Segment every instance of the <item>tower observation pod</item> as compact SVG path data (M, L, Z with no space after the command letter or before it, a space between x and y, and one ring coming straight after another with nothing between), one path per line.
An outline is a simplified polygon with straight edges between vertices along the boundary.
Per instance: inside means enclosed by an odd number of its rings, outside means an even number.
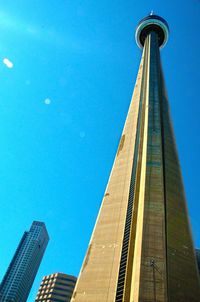
M144 18L140 21L136 30L136 32L135 36L137 45L141 48L145 47L144 46L145 41L147 37L151 32L155 32L157 35L158 40L158 44L160 48L164 47L168 40L169 34L169 27L166 21L162 18L156 15L150 14L150 15Z
M135 86L129 109L114 162L96 222L71 301L76 302L200 302L200 283L186 203L181 173L169 110L169 106L160 59L160 50L167 42L169 34L169 28L167 22L162 18L152 13L140 21L136 30L136 43L142 50L142 55Z

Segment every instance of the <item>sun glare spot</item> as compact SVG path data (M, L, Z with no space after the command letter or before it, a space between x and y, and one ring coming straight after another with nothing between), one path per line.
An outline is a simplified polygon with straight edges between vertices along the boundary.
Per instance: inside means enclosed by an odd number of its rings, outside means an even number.
M9 68L13 68L14 65L13 64L8 58L4 58L3 61L4 64Z
M44 101L45 104L48 105L52 102L51 101L49 98L46 98Z
M81 131L79 134L81 138L84 138L86 134L84 131Z
M30 80L26 80L25 83L26 85L30 85L31 83L31 81Z

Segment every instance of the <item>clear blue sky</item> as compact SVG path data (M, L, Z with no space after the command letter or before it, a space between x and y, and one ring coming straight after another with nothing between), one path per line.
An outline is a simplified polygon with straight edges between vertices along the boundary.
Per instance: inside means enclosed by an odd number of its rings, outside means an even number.
M200 246L199 217L200 210L199 195L200 182L199 178L200 164L199 158L200 146L200 100L199 96L200 64L200 43L199 39L200 17L200 0L149 1L119 0L114 1L104 0L45 0L19 1L7 0L0 3L0 125L0 178L1 182L0 191L1 208L0 215L0 278L4 274L24 231L29 228L33 220L45 221L50 237L50 241L32 289L28 302L33 302L42 276L58 271L78 275L110 172L131 97L141 54L134 41L135 28L139 20L152 10L164 17L168 22L171 30L169 42L162 52L163 64L180 159L181 163L193 233L196 246ZM9 69L2 61L7 57L14 65Z

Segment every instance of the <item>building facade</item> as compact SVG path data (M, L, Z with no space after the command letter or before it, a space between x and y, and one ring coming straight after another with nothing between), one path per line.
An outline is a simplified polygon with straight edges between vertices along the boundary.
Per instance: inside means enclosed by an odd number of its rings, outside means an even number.
M70 302L71 298L76 282L76 277L69 275L61 273L56 273L43 277L43 278L35 300L35 302Z
M185 301L198 302L200 298L200 285L197 264L189 222L183 185L181 173L170 116L169 107L161 64L160 51L168 40L169 30L167 22L157 15L152 14L141 20L136 31L136 40L138 45L143 51L132 99L123 131L106 190L89 245L75 288L72 300L74 302L156 302L181 302Z
M199 273L200 275L200 249L196 249L197 262L198 266Z
M31 226L29 231L25 232L21 240L12 260L4 277L1 283L0 288L0 302L26 302L41 261L49 240L49 237L44 223L42 222L34 221Z

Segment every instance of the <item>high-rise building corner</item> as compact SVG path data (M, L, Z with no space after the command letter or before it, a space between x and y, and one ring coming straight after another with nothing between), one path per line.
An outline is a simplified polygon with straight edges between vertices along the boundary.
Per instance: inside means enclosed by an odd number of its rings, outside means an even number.
M30 230L25 232L21 239L21 240L14 255L5 275L0 285L0 302L26 302L34 280L38 270L41 261L49 240L49 236L44 222L34 221L31 226Z

